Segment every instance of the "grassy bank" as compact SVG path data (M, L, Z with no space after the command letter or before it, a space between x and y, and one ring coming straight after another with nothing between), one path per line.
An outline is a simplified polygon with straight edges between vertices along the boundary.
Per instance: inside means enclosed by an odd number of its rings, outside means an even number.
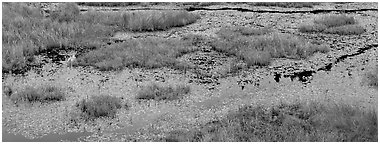
M118 12L116 13L104 13L92 11L86 13L80 14L77 6L73 3L64 3L59 5L58 10L51 12L50 17L44 17L41 12L41 9L30 7L23 3L4 3L2 7L3 17L3 31L2 64L3 72L7 72L22 73L28 70L28 65L35 60L33 56L39 54L41 51L55 49L68 49L78 51L82 51L86 49L97 49L103 46L109 37L113 35L115 31L123 30L144 32L145 31L165 30L172 27L183 26L194 22L200 17L183 11L142 11L131 13Z
M274 106L242 106L237 112L232 112L222 119L205 124L200 130L180 131L177 130L170 132L164 141L181 141L204 142L282 142L341 142L365 141L372 142L377 141L377 114L376 110L366 111L356 107L340 103L331 104L316 102L308 103L292 103L290 104L284 103Z

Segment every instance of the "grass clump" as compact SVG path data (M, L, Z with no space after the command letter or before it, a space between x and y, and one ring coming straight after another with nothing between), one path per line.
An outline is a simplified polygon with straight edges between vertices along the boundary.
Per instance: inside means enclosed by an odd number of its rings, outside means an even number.
M138 40L131 39L131 40L101 48L90 52L81 57L77 58L78 64L84 66L88 65L93 66L101 70L119 70L125 67L156 68L162 67L181 68L183 64L176 60L175 58L187 53L198 50L192 46L190 42L185 41L177 39L146 38Z
M79 14L79 11L75 4L71 3L62 3L58 8L58 10L52 13L51 17L44 17L41 12L41 9L29 7L24 3L3 3L2 8L3 15L2 16L3 20L2 27L3 25L2 54L2 64L3 72L25 72L27 69L29 64L34 61L33 56L47 50L59 49L63 49L65 48L74 50L100 47L103 42L104 37L110 36L114 31L111 27L96 23L92 23L80 21L84 15Z
M167 10L163 10L159 11L155 10L153 11L142 11L129 13L123 13L120 19L119 24L123 28L121 29L132 31L151 31L164 30L168 29L172 27L177 27L187 25L193 23L198 19L200 18L200 16L193 14L189 13L186 11Z
M268 7L273 6L277 7L292 8L300 8L304 7L313 8L314 5L318 5L321 3L315 2L256 2L250 5L257 6L264 6Z
M83 99L76 104L76 108L77 107L84 113L90 118L109 117L115 117L118 108L119 110L122 106L120 102L120 99L116 97L105 95L95 95L86 100L84 99Z
M184 134L176 133L172 133L164 140L177 141L210 141L217 142L221 141L240 142L252 142L256 141L275 142L294 142L301 141L305 142L326 141L337 141L341 142L354 141L368 141L372 142L377 141L377 114L376 110L368 111L361 110L360 108L344 104L322 104L314 102L307 104L296 103L290 104L281 104L269 107L259 106L246 106L242 107L236 112L231 113L221 120L211 122L206 124L199 130L192 130Z
M15 93L10 97L12 101L16 103L24 101L27 102L31 103L34 102L40 102L44 103L54 101L61 101L65 99L65 95L59 87L49 85L45 85L36 88L28 86L26 87L22 90L16 93Z
M246 62L248 66L257 65L261 66L265 66L270 64L271 58L285 58L302 59L306 58L310 56L314 53L319 52L325 53L329 51L329 48L325 45L315 45L308 42L304 39L287 34L275 33L271 33L268 29L264 28L262 29L250 30L249 34L245 32L238 28L222 28L217 34L219 37L219 41L214 42L213 46L216 51L225 53L228 55L234 55Z
M361 34L365 32L365 30L362 26L358 25L354 18L355 17L349 17L345 15L325 15L318 19L315 19L312 24L304 24L300 25L299 30L300 32L307 33L320 32L329 34L350 35L356 35Z
M174 88L170 86L165 87L157 85L157 84L154 83L145 87L141 90L138 93L136 98L139 99L144 99L148 100L153 99L158 101L159 100L174 100L179 99L186 94L188 94L190 91L190 87L188 86L180 85Z

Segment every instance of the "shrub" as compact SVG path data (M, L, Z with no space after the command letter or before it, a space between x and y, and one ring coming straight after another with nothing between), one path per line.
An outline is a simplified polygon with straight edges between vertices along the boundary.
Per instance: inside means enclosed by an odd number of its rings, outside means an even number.
M256 2L250 5L259 6L268 6L266 7L273 6L279 7L292 8L299 8L306 7L311 8L315 5L319 5L321 3L315 2Z
M197 50L190 46L191 42L183 41L177 39L167 40L169 39L151 38L146 39L136 40L131 40L101 48L90 52L81 57L77 57L78 64L83 66L90 65L100 69L101 70L117 70L122 69L125 67L143 67L148 68L171 67L177 67L182 64L174 58L176 58L182 55Z
M84 99L83 99L76 104L76 108L77 107L90 118L107 117L115 117L117 110L121 108L121 104L119 98L111 96L105 95L95 95L86 100Z
M59 87L49 85L45 85L36 88L28 86L21 91L11 96L11 100L12 100L16 103L21 101L32 102L44 102L42 103L53 101L61 101L65 99L65 95Z
M340 103L334 104L324 104L313 102L308 104L298 103L286 104L282 103L278 105L268 107L260 106L243 106L236 112L232 112L222 119L205 124L198 130L191 130L185 135L178 135L178 132L169 134L168 138L173 141L223 141L246 142L260 141L273 142L285 141L289 142L304 141L377 141L377 115L376 110L366 111L359 108Z
M144 99L148 100L152 99L157 100L174 100L179 99L184 95L190 92L190 87L188 86L180 85L174 88L170 86L166 87L158 86L158 85L154 83L152 84L147 86L138 92L137 99Z

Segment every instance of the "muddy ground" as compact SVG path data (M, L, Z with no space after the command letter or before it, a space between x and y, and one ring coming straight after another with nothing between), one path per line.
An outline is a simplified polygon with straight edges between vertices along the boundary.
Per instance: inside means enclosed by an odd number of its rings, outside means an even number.
M141 69L127 69L115 72L102 72L90 67L79 67L71 68L55 63L47 63L43 67L29 71L25 76L9 75L3 75L2 85L11 85L16 90L28 85L32 86L46 84L53 84L63 88L68 97L65 101L46 104L28 104L16 106L3 95L2 100L2 107L3 141L5 133L19 135L37 141L78 141L106 141L151 141L158 140L166 136L171 130L183 130L200 127L201 125L224 116L229 112L236 110L244 104L251 105L261 104L270 105L283 101L293 101L297 99L328 101L339 101L360 106L364 109L377 108L377 89L362 85L362 78L365 72L377 67L378 59L378 20L377 3L355 3L337 4L325 3L313 8L254 7L242 4L234 5L230 4L210 6L206 8L190 9L192 13L200 14L201 18L195 23L182 27L173 28L166 31L137 33L125 32L120 32L114 35L110 40L120 41L150 37L177 38L190 33L197 34L212 38L221 27L228 26L247 26L256 28L270 26L276 31L300 36L317 43L324 43L330 45L331 51L325 54L318 53L306 60L274 59L270 65L265 67L254 67L240 70L235 74L224 76L222 69L229 66L230 62L237 58L213 51L207 43L199 43L200 50L180 57L179 60L199 66L198 72L187 71L183 72L167 68L160 68L151 70ZM360 35L306 34L298 32L297 27L302 23L309 21L325 13L344 13L355 18L367 31ZM99 93L103 93L118 97L124 103L130 106L129 109L119 109L116 118L101 118L94 121L84 121L78 117L78 112L74 106L77 101ZM135 99L138 89L152 82L156 82L163 85L174 85L183 84L190 85L192 91L181 100L165 102L148 101L144 102L139 102ZM152 6L147 9L160 9L160 6ZM172 6L164 9L182 9ZM128 9L139 9L139 7L133 6ZM88 7L81 7L83 12ZM73 134L68 138L63 136ZM58 138L46 139L54 136Z

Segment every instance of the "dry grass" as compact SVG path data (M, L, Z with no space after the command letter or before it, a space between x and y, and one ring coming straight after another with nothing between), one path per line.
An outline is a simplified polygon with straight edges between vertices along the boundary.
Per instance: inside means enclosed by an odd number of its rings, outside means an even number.
M225 117L219 120L208 123L202 126L201 130L191 130L186 132L178 131L171 132L164 140L167 141L181 141L210 142L272 142L317 142L326 141L330 142L334 141L344 142L351 141L368 141L372 142L377 141L377 114L375 110L371 111L364 111L359 108L344 104L337 103L335 104L325 104L314 102L309 103L296 103L288 104L282 103L278 105L269 107L267 106L243 106L238 111L230 113Z
M33 61L33 55L37 54L42 51L48 49L83 49L100 47L102 40L105 36L110 36L113 32L113 30L103 25L83 22L76 22L75 18L80 17L75 14L75 12L69 11L74 7L70 3L60 7L60 13L56 13L57 15L54 19L44 18L38 9L26 6L24 3L10 3L6 4L3 4L2 8L3 16L3 40L2 55L3 53L2 62L3 72L13 71L14 72L20 71L21 73L26 71L29 63ZM63 9L67 7L71 9Z
M116 97L105 95L95 95L91 97L89 97L91 98L86 100L84 99L82 100L77 103L76 106L77 107L81 110L81 112L85 113L87 117L85 118L90 119L92 119L102 117L115 117L118 108L119 110L122 106L120 102L120 99Z
M197 50L197 49L191 46L191 42L187 42L186 40L182 40L176 39L172 40L156 38L146 38L148 39L136 40L131 40L118 44L111 45L106 47L95 50L88 53L83 56L78 58L78 64L84 66L90 65L95 67L101 70L120 70L126 67L134 67L157 68L161 67L182 68L186 68L187 67L175 59L184 54Z
M164 87L165 86L160 86L155 83L152 84L145 87L139 91L137 96L135 97L138 99L144 99L148 100L152 99L157 100L175 100L179 99L190 92L190 87L188 86L180 85L174 88L170 86Z
M365 30L362 26L358 25L354 18L355 17L350 17L346 15L326 15L314 20L312 24L301 24L299 27L299 31L305 33L309 33L320 32L329 34L350 35L359 35L365 32Z
M164 10L166 11L143 11L128 13L123 13L118 24L122 26L122 29L126 30L135 31L150 31L165 30L173 27L177 27L187 25L193 23L198 19L200 18L200 16L189 13L186 11Z
M317 52L321 52L325 53L329 51L329 48L325 45L315 45L308 42L304 39L287 34L275 33L270 33L270 30L266 29L267 28L262 29L250 30L250 35L243 35L244 32L239 28L222 28L218 33L219 41L214 42L213 46L216 51L222 52L228 55L234 55L246 62L248 66L257 65L265 66L270 64L271 58L286 58L301 59L306 58Z
M10 98L14 103L25 102L30 102L28 103L37 102L42 102L44 103L54 101L60 101L65 100L65 95L61 89L55 86L48 85L44 85L36 88L28 86L14 94L10 96Z
M69 49L79 51L86 49L95 49L100 48L115 31L120 30L142 31L165 30L174 27L186 25L194 22L200 17L184 11L144 11L133 13L103 13L91 11L83 14L79 14L79 8L73 3L64 3L58 6L58 10L53 12L49 18L43 17L40 9L29 7L22 3L7 3L2 5L3 19L3 43L2 54L3 52L2 62L3 72L23 73L28 70L28 65L34 61L33 56L47 49Z

